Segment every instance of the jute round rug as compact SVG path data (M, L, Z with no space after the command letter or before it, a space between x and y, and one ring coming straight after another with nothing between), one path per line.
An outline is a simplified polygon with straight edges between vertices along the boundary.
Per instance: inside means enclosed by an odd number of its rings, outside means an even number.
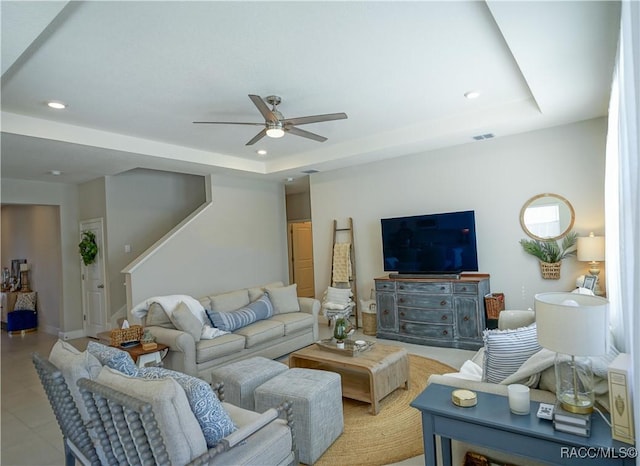
M381 401L379 414L375 416L369 413L370 404L343 398L344 422L344 432L315 464L318 466L363 465L383 465L401 461L424 453L423 449L422 426L420 412L409 404L424 390L429 375L456 372L453 368L434 360L410 354L410 390L397 389Z

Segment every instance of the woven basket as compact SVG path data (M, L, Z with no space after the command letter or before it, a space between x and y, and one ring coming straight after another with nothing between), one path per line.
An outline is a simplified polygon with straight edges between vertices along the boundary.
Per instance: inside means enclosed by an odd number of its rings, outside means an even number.
M362 312L363 328L363 334L370 336L375 336L377 333L377 324L376 320L377 318L376 313L366 312Z
M540 261L541 274L543 279L552 279L556 280L560 279L561 262L551 263Z
M132 325L126 329L115 329L111 331L110 336L110 345L118 347L125 343L136 341L140 341L143 334L143 327L140 325Z
M504 293L493 293L485 296L485 304L486 314L488 319L498 319L500 312L505 309L505 304Z

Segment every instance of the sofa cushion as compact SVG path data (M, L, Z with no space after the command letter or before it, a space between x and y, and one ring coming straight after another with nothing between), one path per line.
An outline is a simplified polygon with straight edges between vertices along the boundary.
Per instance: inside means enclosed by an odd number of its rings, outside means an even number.
M192 411L200 425L208 447L213 447L225 437L237 429L209 384L203 380L186 374L158 367L146 367L141 370L141 377L148 379L161 379L169 377L175 380L185 392Z
M76 383L80 378L86 378L95 380L103 366L97 358L87 351L81 352L70 344L59 339L54 345L49 355L49 361L60 370L83 419L88 419L88 414L78 387Z
M199 364L206 362L214 361L215 359L242 351L245 347L245 339L243 335L227 334L211 340L201 340L196 345L196 363Z
M536 323L529 326L516 329L504 330L486 330L482 333L485 344L484 366L483 375L483 381L498 384L506 378L516 372L524 362L528 360L531 356L542 349L537 340Z
M248 290L244 289L212 296L210 296L211 304L211 311L226 312L241 308L249 304L250 303Z
M284 336L284 324L272 319L255 322L245 327L238 329L235 333L244 337L245 339L245 348L249 348Z
M174 325L176 329L189 333L193 337L196 342L200 341L202 333L203 327L202 323L183 302L180 302L173 311L170 316L171 321Z
M131 357L127 352L114 347L107 346L94 341L90 341L87 346L87 351L96 357L101 364L109 367L125 374L132 376L138 376L139 369L136 365Z
M274 310L268 295L264 296L242 308L226 312L220 312L213 310L207 312L215 327L221 330L228 331L232 331L246 326L254 322L270 318L273 314Z
M249 297L250 301L252 302L262 297L265 293L265 287L280 287L284 286L283 282L279 281L270 283L260 287L253 287L248 289Z
M274 310L274 314L281 314L293 312L299 312L300 308L297 295L297 284L293 284L285 287L276 287L268 286L264 288L273 305Z
M159 326L165 328L176 328L172 322L162 306L159 303L155 302L149 306L146 317L145 326Z
M171 464L185 464L207 451L207 445L199 424L192 412L185 392L179 384L171 378L159 380L149 380L125 375L117 371L104 367L97 378L98 382L133 396L151 405L158 426L163 434L163 438Z
M314 322L314 317L309 314L301 312L294 313L280 314L273 316L271 320L282 322L284 325L284 334L289 335L303 329L313 328Z

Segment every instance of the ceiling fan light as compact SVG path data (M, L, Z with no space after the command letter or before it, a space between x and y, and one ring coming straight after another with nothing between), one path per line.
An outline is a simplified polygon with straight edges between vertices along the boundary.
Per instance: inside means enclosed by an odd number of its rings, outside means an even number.
M268 137L275 138L279 138L283 137L285 133L283 129L282 128L274 127L276 128L271 128L267 129L266 134Z

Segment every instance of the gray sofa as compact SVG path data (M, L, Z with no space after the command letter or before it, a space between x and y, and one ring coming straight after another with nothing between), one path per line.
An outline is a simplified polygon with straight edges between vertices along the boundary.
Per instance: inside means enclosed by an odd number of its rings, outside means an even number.
M158 343L169 345L169 352L163 360L164 367L191 375L210 381L212 371L216 368L231 362L257 355L272 359L276 359L318 341L318 314L320 310L320 302L313 298L295 298L295 285L285 286L280 282L271 284L201 297L197 300L209 311L230 312L242 308L259 299L266 291L273 303L274 313L270 318L253 322L228 334L211 339L201 339L197 341L191 333L178 329L170 319L159 320L157 311L152 317L150 305L149 314L141 320L144 327L152 333Z

